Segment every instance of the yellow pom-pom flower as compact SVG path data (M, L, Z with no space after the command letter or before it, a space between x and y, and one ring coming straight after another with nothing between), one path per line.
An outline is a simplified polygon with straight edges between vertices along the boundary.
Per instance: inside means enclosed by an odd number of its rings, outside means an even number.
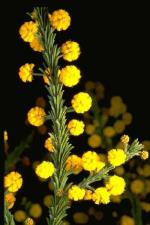
M82 159L76 155L70 155L67 160L66 163L66 170L69 171L73 171L74 174L79 174L82 170Z
M119 166L123 164L124 162L125 164L126 156L125 152L121 149L113 149L109 151L108 154L108 162L112 164L114 166Z
M4 187L7 188L8 191L11 192L16 192L21 188L23 181L22 177L20 173L16 172L12 171L14 172L11 172L7 175L4 177Z
M102 139L101 138L98 134L95 134L91 135L88 139L88 145L93 148L97 148L101 146Z
M50 22L52 27L58 31L67 30L71 23L71 19L69 13L66 11L62 9L58 9L60 10L56 10L50 15L49 16Z
M90 190L85 190L85 193L84 200L91 200L92 199L92 195L94 193Z
M83 121L75 120L77 119L73 119L70 121L69 122L67 126L69 131L71 135L77 136L81 135L84 131L84 129L85 125L84 125Z
M138 179L137 179L133 181L132 180L130 187L132 192L136 194L141 194L143 192L144 188L144 182L142 180Z
M46 139L44 145L44 146L49 152L53 152L54 150L54 146L53 146L51 138L50 137Z
M82 92L77 93L79 94L74 95L72 100L71 102L72 106L76 113L82 113L86 112L91 108L92 104L92 100L88 93Z
M74 220L76 224L87 224L89 220L89 219L88 215L83 212L77 212L73 214L73 220Z
M41 52L44 50L40 42L36 36L35 36L33 40L32 41L31 43L30 41L30 46L34 51Z
M27 64L25 64L19 68L19 75L20 79L24 82L32 82L33 78L33 69L35 65L33 64L25 63Z
M16 200L16 199L13 193L9 193L5 194L5 200L7 204L7 208L10 209L13 207Z
M141 159L145 160L149 158L149 152L144 150L142 151L141 151L140 155Z
M123 215L120 220L120 225L135 225L135 222L133 218L126 215Z
M80 186L74 185L69 189L68 194L68 196L70 200L78 201L83 199L85 194L85 189L78 187Z
M124 121L125 125L130 125L132 123L133 117L131 113L127 112L123 114L122 119Z
M100 157L96 152L90 151L88 151L84 153L82 157L82 161L83 169L88 171L90 172L94 171L98 171L102 169L105 165L105 163L101 161L100 162Z
M61 69L60 71L59 78L62 83L67 87L72 87L76 85L76 83L77 85L81 77L80 72L80 71L77 67L73 65L68 65L70 66L67 66Z
M19 33L22 39L26 42L32 42L35 37L35 33L36 34L38 30L38 26L35 22L31 21L27 22L26 22L22 25L21 26L19 30Z
M26 215L25 211L21 210L18 210L14 213L14 217L17 222L24 222L26 218L27 215Z
M100 203L104 204L108 204L110 201L110 195L106 188L104 187L99 187L101 188L97 188L94 192L92 196L92 200L96 203L94 204L102 204Z
M34 204L32 204L29 210L29 215L36 219L37 218L39 218L42 214L42 209L40 205L41 204L36 203Z
M116 175L112 175L114 176L110 176L107 181L106 183L106 187L108 191L110 194L115 196L120 195L125 191L125 188L126 184L124 179L123 178Z
M121 120L117 120L114 124L114 128L116 132L116 133L120 134L124 132L125 128L125 123Z
M31 108L28 113L27 115L28 121L30 124L37 127L43 125L45 121L45 117L46 115L44 109L40 107L36 106L36 107Z
M108 126L104 128L103 132L106 137L110 138L114 137L116 133L114 128L110 126Z
M124 144L128 144L130 139L128 135L123 135L121 138L121 142Z
M63 45L62 43L61 50L63 59L68 61L71 62L78 59L78 58L80 54L80 47L78 43L73 41L69 41L65 42Z
M37 166L35 171L37 175L41 178L46 179L52 176L55 170L53 163L46 161L44 161Z
M25 221L24 224L27 225L34 225L34 222L32 218L28 217Z
M95 127L96 129L95 125L91 124L87 124L85 128L85 132L89 135L93 134L95 131Z

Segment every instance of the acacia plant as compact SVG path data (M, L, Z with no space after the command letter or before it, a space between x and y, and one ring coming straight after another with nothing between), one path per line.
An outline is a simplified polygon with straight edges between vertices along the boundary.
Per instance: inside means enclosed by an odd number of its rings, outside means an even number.
M32 82L34 76L43 77L46 84L42 87L47 89L48 108L46 113L44 109L37 106L30 109L27 115L29 123L34 126L41 126L45 121L49 127L49 136L47 141L51 150L49 154L49 161L43 161L36 167L35 172L41 179L50 179L53 184L54 188L52 204L49 208L49 214L47 221L47 225L63 225L63 221L67 214L67 210L69 207L69 201L90 200L97 204L109 204L111 195L119 195L124 192L126 184L124 178L114 175L109 176L109 172L116 167L121 165L135 156L145 153L140 151L143 147L137 139L130 144L127 134L120 139L125 146L121 149L109 149L107 156L107 162L104 162L98 154L94 151L90 151L84 152L82 156L75 156L71 154L73 147L69 139L71 135L78 136L84 132L84 122L75 118L71 119L68 123L67 114L74 112L78 114L82 114L90 109L92 103L92 99L88 93L82 92L75 94L71 100L71 106L67 106L63 96L65 87L72 87L78 83L81 77L80 71L75 65L69 64L62 68L59 65L61 59L70 62L77 60L80 55L80 47L78 43L74 41L67 41L59 47L56 43L56 32L65 30L70 26L71 20L69 13L61 9L49 14L47 7L36 7L30 15L31 20L23 24L20 28L19 32L22 39L26 42L28 42L33 50L40 52L43 59L43 63L36 71L38 72L33 71L35 66L34 64L27 63L20 67L19 72L20 79L24 82ZM17 172L13 171L5 176L5 187L8 192L15 192L22 186L22 179ZM79 183L75 184L67 180L73 173L77 174L82 170L87 171L87 176ZM6 201L5 224L14 224L13 218L8 210ZM31 224L32 220L28 218L25 224ZM98 182L104 180L103 184Z

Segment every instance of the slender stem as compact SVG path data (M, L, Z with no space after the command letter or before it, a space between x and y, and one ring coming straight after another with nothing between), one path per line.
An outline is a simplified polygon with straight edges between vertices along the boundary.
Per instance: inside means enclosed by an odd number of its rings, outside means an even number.
M54 152L53 152L51 157L56 169L56 171L54 175L51 179L54 185L54 194L52 202L52 206L49 210L49 219L47 220L49 225L63 225L63 219L66 215L66 211L68 207L68 200L67 193L69 185L67 183L69 173L65 169L66 165L66 161L70 153L72 146L69 142L69 135L66 124L66 118L67 108L64 104L63 95L63 89L62 85L59 80L58 75L59 66L58 65L58 61L60 57L60 50L55 43L55 35L54 31L51 27L48 17L48 9L45 7L36 7L34 10L36 15L36 19L39 27L39 37L42 45L44 49L43 54L44 63L45 67L44 69L49 68L51 72L51 79L50 83L46 88L48 92L49 106L49 112L47 118L51 120L52 124L52 128L51 137L54 148Z

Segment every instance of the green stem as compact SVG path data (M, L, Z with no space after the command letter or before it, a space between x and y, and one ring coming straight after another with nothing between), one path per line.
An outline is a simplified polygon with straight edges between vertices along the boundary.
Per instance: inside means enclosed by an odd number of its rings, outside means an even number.
M49 225L63 225L63 219L66 215L66 211L68 207L68 200L67 193L69 185L67 184L68 178L69 173L65 169L66 165L66 161L71 152L72 146L69 142L69 135L66 124L66 118L67 108L64 104L63 95L63 89L62 85L59 80L58 75L59 66L58 65L58 61L60 57L60 50L55 43L55 34L53 29L51 28L49 19L48 18L48 9L45 7L36 7L34 10L36 16L36 20L39 26L39 38L41 42L44 49L43 54L45 69L50 67L51 75L51 79L50 83L46 88L48 92L49 106L50 112L49 110L48 117L52 123L52 128L51 137L54 148L54 152L53 152L51 157L56 169L56 171L54 175L51 179L54 185L54 194L52 202L52 206L49 210L49 219L47 220Z

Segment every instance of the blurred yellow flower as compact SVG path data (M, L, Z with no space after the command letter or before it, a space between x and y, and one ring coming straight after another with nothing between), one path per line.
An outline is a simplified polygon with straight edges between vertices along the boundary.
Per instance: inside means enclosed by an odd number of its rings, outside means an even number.
M101 146L102 139L101 138L98 134L92 134L88 139L88 145L93 148L97 148Z
M76 224L87 224L89 220L89 219L88 215L83 212L75 212L73 215L73 219Z
M21 210L18 210L14 213L14 217L17 222L24 222L27 216L25 212L26 211Z
M37 218L41 217L42 213L42 207L39 205L41 204L35 203L33 204L32 204L29 210L29 215L34 218L36 219Z
M131 191L136 194L141 194L143 192L144 188L144 182L142 180L138 179L137 179L133 181L132 181L130 185Z

